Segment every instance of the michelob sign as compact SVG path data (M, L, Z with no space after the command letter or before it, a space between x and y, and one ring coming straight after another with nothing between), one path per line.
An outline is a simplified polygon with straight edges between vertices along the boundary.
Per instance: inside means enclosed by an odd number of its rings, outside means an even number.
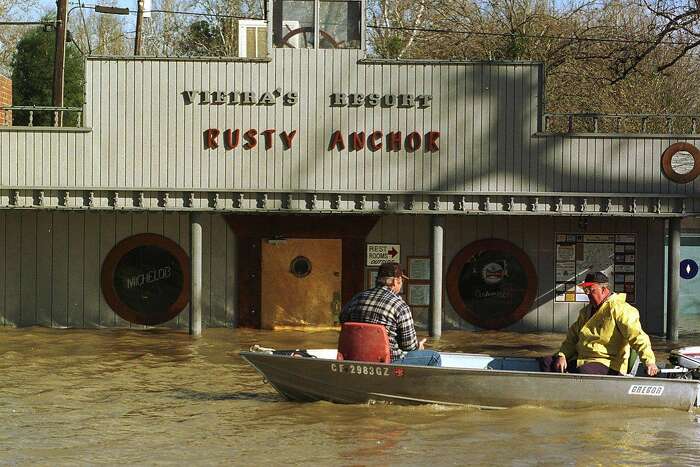
M151 234L141 234L128 238L121 242L112 250L103 264L102 279L103 292L108 303L121 317L133 323L153 325L168 321L177 315L184 307L189 299L189 262L186 254L175 242L159 235Z

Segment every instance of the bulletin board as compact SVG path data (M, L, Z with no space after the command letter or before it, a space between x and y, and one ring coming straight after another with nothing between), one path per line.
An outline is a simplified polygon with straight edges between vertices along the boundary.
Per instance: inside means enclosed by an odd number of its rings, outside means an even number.
M588 298L576 284L583 282L586 274L599 271L603 272L608 276L612 291L627 293L627 303L635 303L635 276L636 238L635 234L582 234L556 233L555 275L555 302L588 302Z

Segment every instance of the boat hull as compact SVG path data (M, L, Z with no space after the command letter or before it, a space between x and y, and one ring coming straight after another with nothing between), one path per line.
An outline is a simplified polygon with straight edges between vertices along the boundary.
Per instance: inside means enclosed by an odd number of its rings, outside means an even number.
M323 400L339 403L366 403L372 401L382 401L401 404L428 404L466 405L487 408L505 408L519 406L543 406L555 408L582 408L607 406L618 407L663 408L689 410L696 405L700 385L699 381L643 377L564 374L525 371L417 366L344 361L319 358L303 358L254 352L241 352L241 356L260 372L273 387L289 400L306 402Z

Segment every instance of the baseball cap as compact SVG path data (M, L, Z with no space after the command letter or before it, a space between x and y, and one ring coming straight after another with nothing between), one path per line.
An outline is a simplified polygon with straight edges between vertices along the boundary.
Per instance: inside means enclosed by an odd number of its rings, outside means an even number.
M377 278L386 277L401 277L404 279L408 279L408 276L405 275L402 269L400 264L395 262L389 262L383 263L379 266Z
M607 275L599 271L594 273L590 273L586 275L584 282L579 284L580 287L589 287L594 284L608 283L609 281Z

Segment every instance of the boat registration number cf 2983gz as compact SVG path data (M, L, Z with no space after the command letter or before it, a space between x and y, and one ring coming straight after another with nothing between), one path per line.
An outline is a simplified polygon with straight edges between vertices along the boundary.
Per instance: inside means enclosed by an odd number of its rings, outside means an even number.
M331 372L338 373L345 373L353 375L380 376L390 376L390 367L385 367L351 363L346 364L344 363L331 363L330 368Z

